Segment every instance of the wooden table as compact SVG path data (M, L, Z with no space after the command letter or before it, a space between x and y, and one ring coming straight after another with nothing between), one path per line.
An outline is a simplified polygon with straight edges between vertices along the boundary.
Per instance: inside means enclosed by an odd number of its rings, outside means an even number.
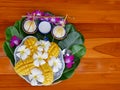
M59 90L63 89L72 90L120 90L120 0L68 0L0 0L0 90L50 90ZM70 22L75 24L76 28L85 36L85 45L87 48L87 52L83 59L82 59L80 64L72 78L56 85L45 87L32 87L28 84L15 73L9 61L9 60L4 53L3 50L2 46L5 39L5 28L9 26L14 24L15 21L20 19L22 15L23 15L27 12L30 12L37 9L50 11L57 15L65 15L67 14L72 18L68 20L70 21Z

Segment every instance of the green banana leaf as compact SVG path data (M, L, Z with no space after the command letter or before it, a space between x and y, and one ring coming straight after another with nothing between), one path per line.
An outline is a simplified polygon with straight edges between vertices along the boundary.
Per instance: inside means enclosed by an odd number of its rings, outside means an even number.
M20 38L21 36L17 29L13 26L11 26L7 28L6 31L6 40L9 41L11 40L12 36L16 35L16 36Z
M58 44L61 48L62 49L68 49L73 45L79 44L83 44L84 42L84 38L82 34L76 31L76 30L72 24L67 24L65 28L66 28L67 33L67 37L63 40L59 41Z
M72 53L75 57L74 62L75 62L72 67L72 68L69 69L65 68L61 77L59 80L64 80L69 78L73 75L75 70L78 66L80 62L81 57L84 55L85 55L86 49L83 44L84 44L84 38L82 34L76 31L75 27L73 27L75 26L71 24L67 24L65 27L68 35L65 39L58 42L58 44L61 48L62 49L68 49L72 51Z
M6 54L9 58L11 61L11 62L13 65L13 67L15 63L14 56L14 51L10 46L9 42L7 40L5 43L4 41L3 47Z

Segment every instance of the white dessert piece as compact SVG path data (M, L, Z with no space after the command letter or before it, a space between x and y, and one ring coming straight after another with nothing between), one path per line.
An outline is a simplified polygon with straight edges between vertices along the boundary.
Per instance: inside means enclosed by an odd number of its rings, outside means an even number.
M50 32L51 30L51 24L50 23L46 21L42 21L42 23L41 21L38 27L39 31L43 34L46 34Z

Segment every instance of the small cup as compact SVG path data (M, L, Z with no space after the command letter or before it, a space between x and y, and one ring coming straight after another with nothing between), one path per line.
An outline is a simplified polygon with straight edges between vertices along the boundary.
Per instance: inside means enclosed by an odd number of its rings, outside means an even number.
M35 20L24 20L22 26L23 31L28 34L34 34L37 30L37 22L36 24Z
M66 36L66 31L63 26L55 26L52 31L52 33L53 37L59 40L61 40L65 38Z

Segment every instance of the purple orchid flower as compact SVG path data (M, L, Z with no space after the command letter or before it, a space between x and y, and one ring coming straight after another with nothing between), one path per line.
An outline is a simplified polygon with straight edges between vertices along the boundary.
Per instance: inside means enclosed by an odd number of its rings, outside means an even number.
M74 56L72 55L65 55L64 59L66 64L66 66L68 69L72 67L74 63Z
M44 12L37 10L35 11L34 11L31 13L27 13L27 20L35 20L39 17L36 16L44 16Z
M51 17L50 20L51 23L55 23L54 24L59 22L61 18L55 17Z
M19 38L16 36L12 36L12 37L10 41L10 45L11 47L18 46L20 43L21 42L20 38Z
M65 21L64 20L60 20L58 24L60 25L64 25L65 23Z
M43 12L38 10L35 10L37 11L33 11L32 13L27 13L27 20L34 20L38 19L42 21L48 21L56 25L61 25L59 26L64 25L66 24L66 19L65 22L63 17L58 17L51 15L53 14ZM40 16L41 16L41 17L40 18ZM42 16L43 16L43 17L42 18Z
M59 26L64 25L66 24L66 19L64 22L64 19L60 17L51 17L49 20L50 22L56 25L61 25Z
M64 25L68 22L62 18L61 18L58 23L58 25Z
M27 18L25 19L29 20L33 20L32 15L31 13L27 13Z
M49 17L46 17L42 18L38 18L42 21L50 21L50 18Z
M51 17L50 20L51 23L55 23L56 21L57 20L53 17Z
M39 16L44 16L44 12L37 10L33 12L36 14L34 15Z

